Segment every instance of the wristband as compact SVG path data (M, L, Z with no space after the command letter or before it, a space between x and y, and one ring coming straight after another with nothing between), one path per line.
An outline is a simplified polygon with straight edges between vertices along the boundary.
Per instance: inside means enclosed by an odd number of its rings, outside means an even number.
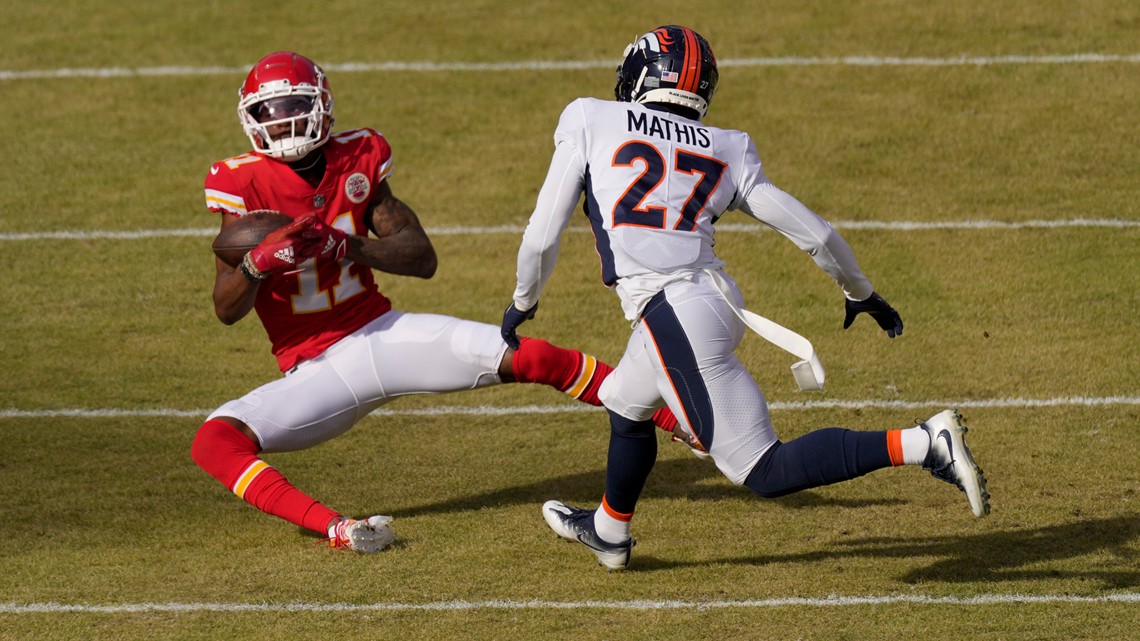
M249 253L247 252L240 265L240 270L244 277L253 282L259 282L265 279L269 275L262 272L256 268Z

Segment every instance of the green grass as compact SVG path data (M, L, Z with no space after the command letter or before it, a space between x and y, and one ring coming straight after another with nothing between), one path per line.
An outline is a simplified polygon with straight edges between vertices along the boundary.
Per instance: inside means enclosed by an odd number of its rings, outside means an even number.
M1140 584L1140 458L1138 228L843 230L873 283L904 315L906 334L888 342L866 317L845 333L838 289L803 254L774 232L721 231L717 247L754 309L811 337L828 371L828 390L816 396L796 393L787 355L751 335L738 352L770 399L778 432L785 440L827 424L869 430L909 425L951 402L968 403L971 446L990 479L994 514L975 521L958 491L914 469L893 470L777 500L759 501L677 446L664 442L633 529L640 542L628 573L607 575L582 550L554 539L537 514L544 499L596 502L603 486L606 437L605 415L596 411L489 417L405 413L444 406L572 405L550 389L522 385L397 401L341 438L307 451L266 457L296 484L346 514L393 513L400 537L394 549L369 558L329 552L315 538L238 501L189 461L189 444L205 412L277 374L263 332L253 319L225 328L212 315L208 236L120 240L11 240L10 233L208 228L217 222L203 207L201 185L209 163L248 149L234 116L235 74L0 80L14 100L4 145L10 162L0 174L0 327L0 536L0 639L125 639L313 638L352 634L401 638L822 639L1112 639L1134 637L1137 602L1017 602L1009 597L1135 595ZM0 27L0 72L66 68L247 65L274 48L297 48L322 62L615 60L627 40L661 22L686 22L708 36L722 61L766 57L1135 54L1140 8L1122 2L853 2L571 3L299 2L271 12L263 3L34 3L17 0ZM771 179L832 221L1140 220L1136 63L966 66L725 66L708 122L752 132ZM524 225L542 181L560 108L578 95L610 96L611 70L333 73L338 128L374 126L392 141L397 163L392 185L430 227ZM430 282L381 275L381 286L403 310L445 313L496 324L513 288L518 233L435 236L441 270ZM614 295L598 285L597 259L579 218L530 332L617 362L629 332ZM14 612L12 605L311 604L327 610L255 611ZM637 611L607 607L485 607L482 603L641 601L713 604ZM954 603L770 604L783 598L833 597L954 597ZM787 409L801 401L900 401L895 408ZM1133 398L1132 403L1003 406L992 400ZM142 416L67 417L41 414L66 409L144 411ZM471 609L440 609L452 600L475 604Z

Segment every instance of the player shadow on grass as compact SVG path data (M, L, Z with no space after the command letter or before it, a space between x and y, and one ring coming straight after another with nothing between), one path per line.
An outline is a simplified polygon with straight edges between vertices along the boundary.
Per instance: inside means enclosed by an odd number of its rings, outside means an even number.
M932 562L895 578L904 584L1063 580L1097 581L1102 589L1131 589L1140 584L1140 568L1137 564L1137 553L1128 547L1140 540L1140 515L1133 514L1111 518L1079 521L1033 529L1019 529L973 535L958 535L903 539L886 537L871 537L838 542L821 551L792 554L763 554L754 556L710 559L698 562L677 562L641 555L637 555L629 571L654 571L715 564L760 565L824 561L854 557L904 559L937 558ZM1084 556L1099 557L1084 564L1070 563L1064 568L1040 567L1075 559Z
M596 505L605 483L605 470L599 470L559 476L528 484L434 502L392 511L392 517L403 518L432 514L471 511L503 505L534 505L537 513L538 506L550 499L557 499L573 505ZM654 473L647 482L645 494L656 499L684 498L691 500L717 500L736 497L750 500L757 498L746 488L734 486L726 480L711 462L687 458L657 461ZM765 499L791 508L887 506L904 504L903 499L848 499L828 497L808 491L776 499Z

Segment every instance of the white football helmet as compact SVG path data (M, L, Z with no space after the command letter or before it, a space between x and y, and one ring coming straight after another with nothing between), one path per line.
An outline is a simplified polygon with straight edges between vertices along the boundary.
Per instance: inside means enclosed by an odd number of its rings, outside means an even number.
M324 70L311 60L294 52L277 52L260 59L249 73L239 92L238 117L255 150L270 157L289 162L299 159L328 141L333 124L333 98Z

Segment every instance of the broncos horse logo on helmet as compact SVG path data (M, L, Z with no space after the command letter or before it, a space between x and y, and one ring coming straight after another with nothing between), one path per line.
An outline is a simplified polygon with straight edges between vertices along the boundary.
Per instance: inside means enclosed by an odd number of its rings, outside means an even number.
M718 75L716 59L707 40L691 29L676 25L661 26L643 35L635 42L626 47L623 61L617 69L615 96L618 101L640 103L664 103L678 105L696 113L698 120L704 117L717 87Z

